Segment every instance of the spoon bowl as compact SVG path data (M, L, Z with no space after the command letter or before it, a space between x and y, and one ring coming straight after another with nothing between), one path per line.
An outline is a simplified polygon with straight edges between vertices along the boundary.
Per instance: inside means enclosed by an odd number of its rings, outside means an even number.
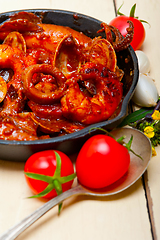
M78 185L63 193L47 202L34 212L19 223L10 229L1 236L0 240L13 240L21 233L52 208L60 203L64 200L72 196L77 195L88 195L97 197L104 197L116 194L123 191L128 188L136 182L143 174L146 170L150 161L152 153L152 149L150 141L143 133L136 129L130 128L124 127L126 128L120 128L112 131L112 135L117 139L122 136L126 136L125 137L124 141L127 143L133 134L133 140L131 148L134 152L142 157L142 159L130 152L130 166L128 170L124 176L114 183L110 185L105 188L96 190L92 189L88 189L78 183Z

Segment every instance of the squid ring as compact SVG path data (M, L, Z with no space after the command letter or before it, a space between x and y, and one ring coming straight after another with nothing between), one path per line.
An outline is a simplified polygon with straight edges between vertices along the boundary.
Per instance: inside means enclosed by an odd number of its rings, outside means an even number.
M64 94L66 89L67 89L66 78L60 70L55 67L51 66L53 65L41 64L34 64L36 65L32 65L26 68L22 76L22 79L24 90L25 93L28 98L33 101L40 104L51 104L60 99ZM35 86L33 83L32 78L35 73L42 73L46 74L51 75L55 78L57 84L57 88L53 91L45 91L43 88L42 91L41 91L35 87Z

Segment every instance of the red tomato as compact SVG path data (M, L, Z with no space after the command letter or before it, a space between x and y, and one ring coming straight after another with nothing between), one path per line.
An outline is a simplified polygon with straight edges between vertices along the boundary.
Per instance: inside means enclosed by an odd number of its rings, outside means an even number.
M129 167L130 163L130 155L128 151L124 146L120 144L110 136L99 134L101 135L96 135L87 140L81 149L76 160L76 169L77 177L80 183L85 186L89 188L93 188L95 189L99 188L103 188L113 183L119 179L125 174Z
M56 157L55 152L58 153L61 159L60 179L65 176L72 175L72 173L74 177L73 177L71 181L68 181L63 184L62 185L62 190L63 192L71 188L73 182L73 178L75 177L74 173L74 168L72 163L70 159L63 153L59 151L47 150L45 151L39 152L34 154L26 161L24 169L25 173L33 173L42 174L46 176L51 176L52 178L54 174L57 166L57 161ZM29 177L25 175L26 180L29 186L35 195L40 193L47 187L48 183L43 181L34 179ZM57 194L55 190L56 189L52 189L48 194L43 197L48 198L52 198L58 195Z
M124 37L125 37L127 33L126 28L130 27L128 26L130 25L126 22L129 20L133 22L134 26L134 32L133 39L131 43L131 45L135 51L136 50L139 49L142 45L144 41L145 37L145 30L143 25L141 21L133 17L129 17L122 15L123 16L119 16L113 19L109 24L117 28L121 33Z

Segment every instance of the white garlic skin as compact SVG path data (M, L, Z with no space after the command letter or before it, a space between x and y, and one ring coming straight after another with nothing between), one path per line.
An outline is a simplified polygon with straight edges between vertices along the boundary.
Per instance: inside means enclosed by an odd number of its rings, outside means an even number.
M144 73L144 74L149 72L150 70L150 62L148 58L144 52L140 50L136 50L135 52L138 60L139 71L140 73Z
M145 74L140 73L139 76L138 82L133 96L132 99L132 101L136 104L141 107L151 107L156 106L159 96L158 91L151 77Z

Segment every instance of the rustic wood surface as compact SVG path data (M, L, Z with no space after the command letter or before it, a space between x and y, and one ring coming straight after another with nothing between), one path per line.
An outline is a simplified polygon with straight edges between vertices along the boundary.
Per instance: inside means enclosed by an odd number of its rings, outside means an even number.
M42 240L46 239L49 240L53 239L58 240L91 240L103 239L114 240L160 240L160 152L160 147L156 147L157 155L152 158L147 171L142 178L135 183L132 187L119 194L102 199L83 196L70 198L64 202L63 210L60 216L57 215L57 206L49 212L18 237L19 240L33 240L37 239ZM41 206L45 200L33 199L26 198L32 194L25 181L23 171L24 167L24 163L18 162L13 162L0 160L0 235L9 228ZM67 0L68 1L60 0L56 1L52 0L29 0L25 1L15 0L1 0L1 6L0 11L4 12L13 10L42 8L59 9L67 10L82 13L96 18L107 23L115 17L115 11L123 2L122 0ZM146 38L142 49L150 59L151 67L150 75L155 79L155 82L160 92L159 68L160 60L160 49L159 45L160 31L160 17L159 13L160 9L160 0L137 0L136 15L150 23L150 26L145 23L146 34ZM123 13L127 15L136 0L129 0L124 2L122 9Z

